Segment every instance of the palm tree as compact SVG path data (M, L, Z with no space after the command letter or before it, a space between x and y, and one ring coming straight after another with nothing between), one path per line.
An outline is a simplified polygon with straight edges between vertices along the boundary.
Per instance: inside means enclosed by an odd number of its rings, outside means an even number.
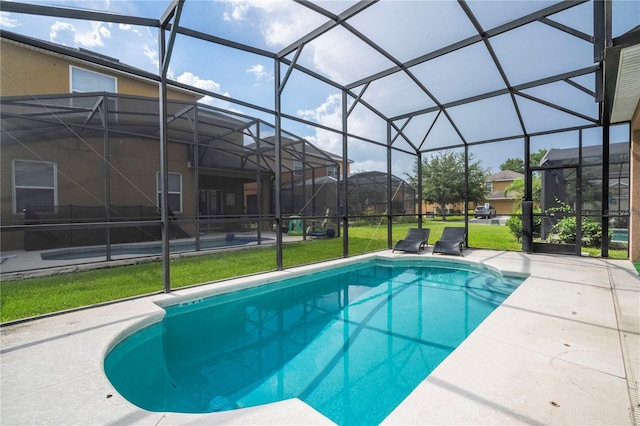
M515 196L516 210L520 210L522 199L524 196L525 185L524 178L516 178L510 185L505 188L504 192L505 198L511 195ZM539 174L534 172L532 178L532 196L534 209L540 208L541 200L541 178Z

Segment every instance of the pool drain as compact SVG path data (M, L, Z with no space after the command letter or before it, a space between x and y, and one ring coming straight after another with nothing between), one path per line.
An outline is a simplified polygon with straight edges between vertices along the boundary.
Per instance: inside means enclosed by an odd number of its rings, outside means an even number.
M226 397L222 396L217 396L210 400L210 401L208 405L208 408L213 411L219 411L225 409L228 405L228 400Z

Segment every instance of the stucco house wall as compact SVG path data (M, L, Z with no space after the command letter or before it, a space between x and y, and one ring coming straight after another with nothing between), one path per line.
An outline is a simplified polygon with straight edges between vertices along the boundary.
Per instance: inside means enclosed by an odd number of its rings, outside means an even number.
M3 225L24 224L24 212L16 211L13 192L13 160L22 160L54 163L56 167L56 206L91 206L97 208L105 203L105 172L104 137L99 125L97 130L83 130L81 134L65 133L61 123L55 135L31 132L22 141L8 136L3 138L0 163L2 180L0 184L0 210ZM70 75L72 67L93 71L116 78L116 91L118 96L128 95L139 96L141 104L157 103L158 85L152 81L86 64L74 58L3 38L1 42L3 71L0 78L0 95L3 99L47 95L65 95L70 93ZM109 201L111 206L145 206L152 210L157 204L157 173L160 167L159 140L157 130L148 134L132 136L109 131ZM200 164L200 189L221 190L222 215L239 215L245 213L243 184L255 178L255 172L232 170L237 166L226 161L231 170L225 170L225 164ZM199 192L195 187L195 172L188 144L193 141L193 135L184 134L184 143L168 143L169 173L179 173L181 177L182 212L175 212L177 217L194 218L199 215ZM2 232L2 251L24 249L23 232ZM169 101L186 101L185 106L192 105L202 96L189 91L168 88ZM242 134L238 132L225 137L225 142L243 146ZM113 113L109 118L115 122L133 119ZM191 236L195 231L195 225L181 225ZM263 211L268 212L268 189ZM63 98L62 102L73 106L73 101ZM157 107L150 107L151 114L157 114ZM121 107L117 99L113 106ZM23 136L29 129L22 128ZM220 160L220 155L209 155ZM41 214L46 220L47 212ZM139 122L143 126L149 123Z
M70 67L74 66L117 78L117 93L149 97L158 97L158 86L155 82L112 71L59 54L3 38L0 42L3 72L0 76L0 96L19 96L70 93ZM200 96L194 93L170 88L166 94L169 99L189 101L196 101Z
M633 261L640 261L640 101L636 107L631 126L631 133L632 137L631 144L630 167L630 202L631 206L630 213L629 242L629 258Z

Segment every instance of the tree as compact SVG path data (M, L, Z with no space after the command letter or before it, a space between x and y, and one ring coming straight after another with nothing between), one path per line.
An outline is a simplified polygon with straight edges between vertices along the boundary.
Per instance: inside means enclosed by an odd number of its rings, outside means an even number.
M508 170L513 171L519 173L524 173L524 163L523 159L519 158L510 158L506 160L500 165L500 170L503 171Z
M521 158L507 158L500 166L500 171L508 170L513 171L519 173L524 173L524 160ZM538 167L542 158L546 155L547 151L546 149L540 149L538 152L530 154L530 167Z
M524 178L517 178L505 188L504 193L505 197L513 196L515 200L516 210L520 210L521 203L524 196ZM541 176L536 172L532 177L532 200L534 203L534 208L539 208L541 201Z
M488 174L488 170L482 168L480 162L474 160L473 154L469 154L468 175L468 198L465 192L465 158L463 152L447 151L440 152L422 160L422 178L423 200L441 205L452 204L465 201L465 197L469 202L483 202L488 192L485 188L485 179ZM413 176L408 177L411 184L417 188L417 169L419 164L415 163ZM443 210L443 220L446 220Z
M543 157L545 156L548 151L547 149L540 149L538 152L530 154L530 167L536 167L540 166L540 163Z

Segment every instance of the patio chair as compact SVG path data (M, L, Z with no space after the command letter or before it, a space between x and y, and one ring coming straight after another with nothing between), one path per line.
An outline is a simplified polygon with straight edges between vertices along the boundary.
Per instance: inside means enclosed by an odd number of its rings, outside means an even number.
M462 256L462 245L466 238L466 230L462 227L445 227L441 237L434 245L432 254L439 253L443 254L458 255Z
M414 252L418 253L428 245L428 241L430 229L426 228L421 229L415 228L410 228L405 239L398 241L391 252L397 251Z

